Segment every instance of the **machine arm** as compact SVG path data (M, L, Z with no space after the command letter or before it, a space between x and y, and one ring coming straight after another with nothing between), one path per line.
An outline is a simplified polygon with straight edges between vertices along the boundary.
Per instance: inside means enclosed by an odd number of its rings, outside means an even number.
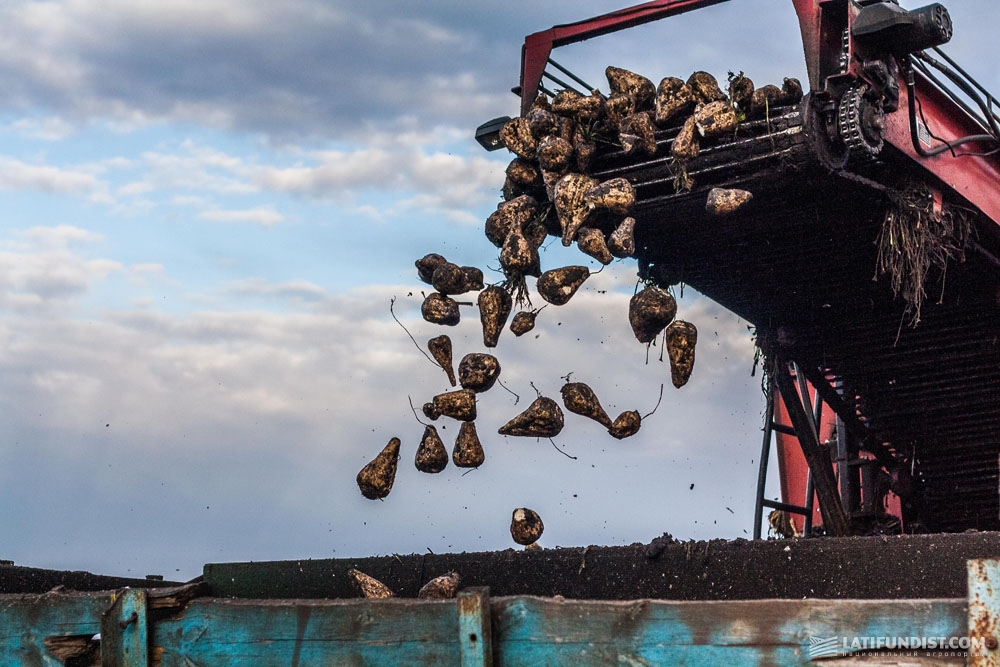
M653 0L648 2L581 21L557 26L526 36L522 53L521 87L521 114L526 114L530 109L540 85L545 68L553 48L582 41L591 38L727 1L723 0Z

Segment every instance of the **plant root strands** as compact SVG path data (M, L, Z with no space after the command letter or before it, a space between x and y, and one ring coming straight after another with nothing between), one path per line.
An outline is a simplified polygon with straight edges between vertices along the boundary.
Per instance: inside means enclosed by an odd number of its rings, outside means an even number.
M455 444L452 455L453 464L461 468L477 468L485 462L485 453L473 421L462 422Z
M401 443L400 439L393 436L378 455L359 472L356 479L359 489L364 497L372 500L385 498L391 491L395 478Z
M358 594L367 599L385 599L395 597L393 591L380 581L354 568L347 570L347 574L353 587Z
M697 330L694 324L679 319L666 328L666 346L670 362L672 382L677 389L683 386L689 381L695 361L695 348L697 340Z
M512 419L498 430L499 434L504 435L530 437L542 437L546 438L555 437L562 429L564 425L564 415L556 402L550 398L539 396L527 409Z
M425 428L420 444L417 449L414 462L418 471L432 474L440 472L446 468L449 456L445 446L434 426L428 424Z
M519 545L527 546L536 543L541 536L544 530L544 525L539 514L533 510L528 508L517 508L512 513L512 518L510 528L510 532L513 539Z

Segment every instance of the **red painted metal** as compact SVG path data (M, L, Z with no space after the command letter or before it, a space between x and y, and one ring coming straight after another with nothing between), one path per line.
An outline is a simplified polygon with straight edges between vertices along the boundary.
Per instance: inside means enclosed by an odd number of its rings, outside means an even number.
M775 432L781 495L783 502L794 505L804 506L807 500L806 496L809 468L796 436ZM836 415L825 405L820 422L818 437L820 444L835 438ZM774 421L781 424L790 425L791 421L781 393L776 392ZM822 525L819 503L814 502L812 525L817 526ZM805 518L801 515L793 515L791 519L800 532L803 528ZM810 394L804 405L812 406L816 391L808 384Z
M549 29L526 36L522 54L521 87L521 114L525 115L531 108L547 62L553 48L577 42L712 5L719 4L728 0L653 0L648 2L574 23L555 26Z
M1000 179L1000 155L983 157L970 156L955 158L947 151L931 158L918 155L912 143L909 124L909 106L914 103L905 91L905 86L901 86L900 110L886 116L885 141L893 146L936 177L946 186L969 201L1000 226L1000 198L998 194ZM966 136L983 134L984 130L971 116L953 102L919 72L914 72L916 96L928 129L934 135L950 141ZM981 152L996 148L995 143L990 145L971 143L957 147L956 153ZM927 149L941 145L938 141L931 139ZM921 116L918 110L918 123Z

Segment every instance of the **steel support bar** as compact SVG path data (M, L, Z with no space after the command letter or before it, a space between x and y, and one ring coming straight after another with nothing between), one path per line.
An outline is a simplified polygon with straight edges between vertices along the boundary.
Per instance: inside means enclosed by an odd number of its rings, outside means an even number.
M811 416L804 406L803 399L808 402L808 395L800 399L797 388L789 370L787 361L778 357L774 379L787 408L801 448L811 473L812 479L820 505L820 510L827 533L834 536L848 535L850 531L848 521L842 505L829 455L821 447L815 432L810 428Z
M553 27L527 36L523 45L520 88L521 100L521 114L525 115L531 107L553 48L632 27L678 14L727 1L723 0L652 0L644 3L585 20Z
M492 638L489 587L472 587L458 592L457 603L459 626L459 644L461 660L461 667L492 667Z
M770 456L771 443L774 426L774 404L773 387L767 391L762 444L758 472L754 518L753 539L761 539L763 518L763 509L769 502L765 499L766 489L767 470Z
M127 588L117 592L111 606L101 617L101 667L148 667L147 591L141 589Z
M867 426L861 421L853 407L848 404L827 379L817 368L807 367L798 367L822 399L844 423L849 432L856 438L863 448L875 455L880 464L890 469L895 468L895 461L890 451L873 437Z

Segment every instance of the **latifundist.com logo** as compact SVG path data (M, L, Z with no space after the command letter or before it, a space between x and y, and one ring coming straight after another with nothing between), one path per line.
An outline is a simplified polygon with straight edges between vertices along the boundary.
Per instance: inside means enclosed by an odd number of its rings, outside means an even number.
M860 652L878 652L882 651L909 652L914 654L952 655L957 656L982 655L986 652L985 639L964 637L911 637L809 637L808 654L810 660L847 655Z
M840 656L840 637L820 638L810 637L808 653L810 660L820 658Z

